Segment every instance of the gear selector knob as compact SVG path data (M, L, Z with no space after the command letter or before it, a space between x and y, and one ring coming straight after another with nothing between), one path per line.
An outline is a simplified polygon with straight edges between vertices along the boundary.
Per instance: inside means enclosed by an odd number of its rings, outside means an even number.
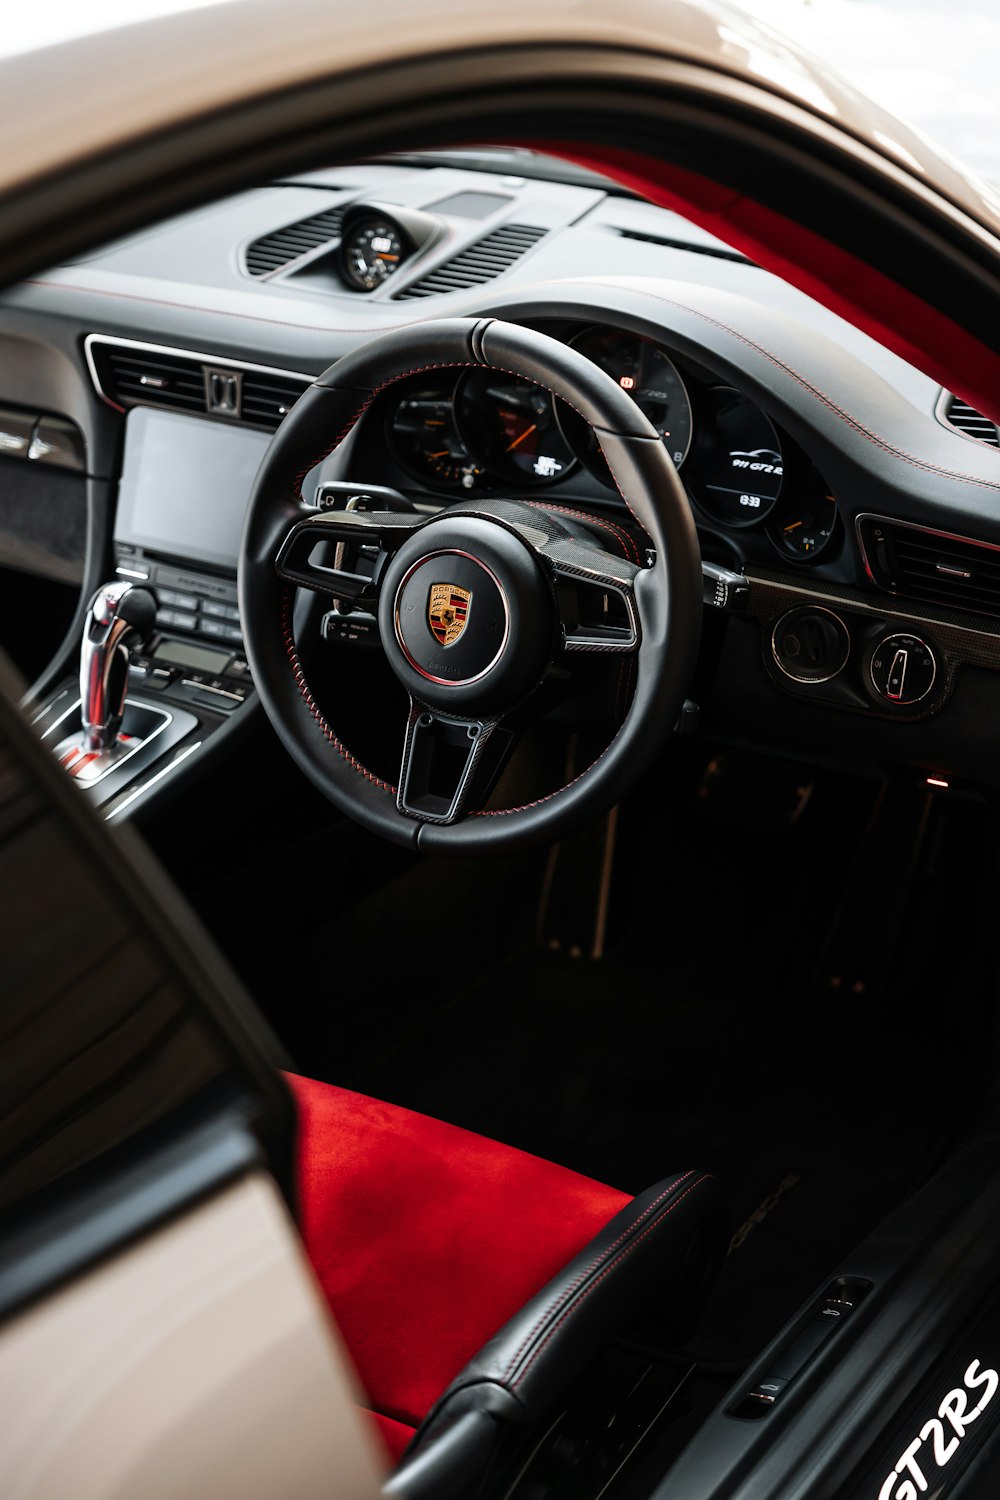
M80 686L81 696L81 714L84 748L93 751L107 750L113 746L121 725L128 683L129 653L149 636L155 624L156 598L150 591L124 581L116 581L100 587L88 604L81 650Z

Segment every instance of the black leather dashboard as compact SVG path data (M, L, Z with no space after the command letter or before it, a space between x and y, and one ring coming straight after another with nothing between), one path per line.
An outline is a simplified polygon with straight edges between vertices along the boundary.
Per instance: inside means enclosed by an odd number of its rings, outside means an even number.
M751 609L729 623L711 690L711 711L727 728L782 748L843 755L980 781L994 781L986 723L1000 697L1000 494L1000 451L947 425L936 383L832 314L672 214L591 183L524 175L499 155L486 170L432 158L363 164L266 186L182 217L14 287L0 299L0 409L43 411L77 424L86 448L92 558L109 560L125 424L120 404L84 346L89 338L130 341L156 358L194 358L198 379L214 376L223 404L214 414L193 408L203 421L268 427L254 410L225 410L226 374L259 365L264 383L287 371L292 397L313 376L381 330L457 315L500 316L575 342L589 330L648 342L676 372L688 395L690 426L683 467L705 556L750 578ZM512 454L533 424L511 401L507 418L466 387L458 370L428 393L425 383L375 403L327 474L395 488L420 505L439 506L464 495L514 492L614 516L621 503L581 447L586 437L549 423L563 447L516 468ZM756 473L720 507L711 499L712 424L726 403L742 402L742 465L785 473ZM346 281L336 233L347 223L399 265L368 292ZM414 411L433 426L457 416L459 461L438 474L399 434ZM15 508L4 507L0 563L24 568ZM494 451L462 468L468 432ZM803 648L834 670L797 670ZM795 532L806 523L820 540L801 548ZM834 503L836 521L820 527L817 514ZM170 404L152 380L148 404Z

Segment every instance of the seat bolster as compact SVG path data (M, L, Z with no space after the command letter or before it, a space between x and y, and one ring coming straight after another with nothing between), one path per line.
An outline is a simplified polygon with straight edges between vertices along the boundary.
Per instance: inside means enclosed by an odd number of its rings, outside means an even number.
M723 1259L731 1228L721 1186L708 1174L686 1171L663 1180L625 1206L585 1248L505 1325L455 1379L425 1418L404 1460L404 1465L434 1442L435 1435L449 1428L461 1412L484 1411L501 1423L534 1421L610 1338L643 1312L647 1335L659 1335L668 1346L682 1343L692 1330Z

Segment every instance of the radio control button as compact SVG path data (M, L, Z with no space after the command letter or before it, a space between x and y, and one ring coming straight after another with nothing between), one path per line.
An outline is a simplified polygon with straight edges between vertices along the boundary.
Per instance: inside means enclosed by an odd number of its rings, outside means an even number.
M173 609L160 609L157 618L157 624L161 626L166 625L177 628L193 631L197 628L198 621L196 615Z
M232 621L239 621L239 611L236 605L217 600L204 600L202 607L203 614L210 617Z
M195 595L164 588L158 588L160 603L166 605L193 612L197 610L199 601Z

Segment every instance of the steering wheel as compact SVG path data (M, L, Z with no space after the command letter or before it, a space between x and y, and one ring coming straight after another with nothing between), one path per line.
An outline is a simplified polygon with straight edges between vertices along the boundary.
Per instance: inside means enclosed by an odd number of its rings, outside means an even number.
M561 838L612 807L646 769L677 721L697 655L702 609L700 554L690 508L666 448L638 406L611 377L576 351L541 333L497 320L455 319L425 323L377 337L326 370L296 403L266 452L250 498L239 563L239 600L249 664L267 715L295 761L334 805L371 831L424 852L505 853ZM321 511L305 503L300 488L310 470L337 448L380 392L416 373L457 367L493 369L538 384L575 409L593 430L621 496L648 540L648 548L612 546L617 527L607 527L608 547L555 511L507 498L462 502L433 515L395 511ZM307 682L294 635L293 604L301 587L376 614L382 649L410 700L397 786L366 768L349 749L349 726L331 725ZM481 805L529 707L558 676L559 662L572 651L633 655L636 687L620 728L594 763L562 788L528 805L501 810ZM374 568L356 566L362 545Z

